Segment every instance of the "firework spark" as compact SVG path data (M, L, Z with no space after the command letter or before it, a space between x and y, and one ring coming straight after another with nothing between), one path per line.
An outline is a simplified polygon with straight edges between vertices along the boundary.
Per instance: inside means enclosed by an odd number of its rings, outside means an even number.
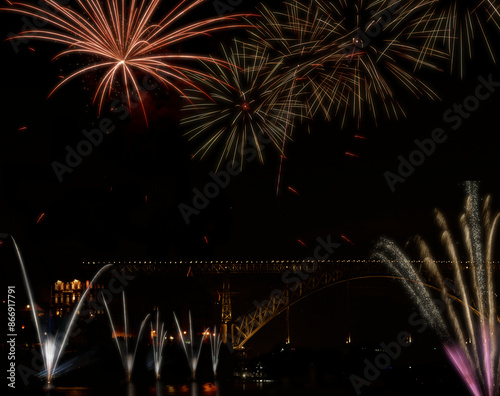
M248 147L255 149L260 162L264 163L263 146L267 142L281 152L283 142L296 114L296 109L301 105L295 98L277 88L276 75L268 72L269 54L263 47L244 43L236 39L229 49L222 47L227 68L221 67L220 63L212 62L206 64L209 74L217 75L218 79L206 79L202 82L207 86L207 92L213 100L209 100L198 91L191 90L192 95L187 96L191 103L187 105L183 109L187 114L180 123L190 128L186 134L190 140L203 137L204 141L195 155L202 158L216 145L222 145L217 168L219 168L223 160L229 160L231 165L238 164L242 168L246 156Z
M248 14L210 18L179 27L178 22L186 14L206 0L181 1L156 23L151 22L161 0L153 0L149 2L145 0L78 0L79 10L59 4L56 0L42 0L37 5L13 2L13 7L0 9L39 19L47 23L50 27L23 31L16 36L23 39L30 38L44 40L65 45L66 49L58 53L55 58L70 54L86 55L89 60L89 65L73 72L62 80L52 91L49 96L62 85L75 78L89 73L103 71L94 94L93 102L99 102L99 112L105 100L114 89L125 93L130 107L131 96L138 96L147 123L146 111L141 97L138 79L138 75L148 75L183 97L185 86L201 90L186 73L190 73L210 79L215 78L184 64L201 61L221 65L225 63L212 57L173 52L172 47L195 37L205 36L224 29L239 28L247 25L235 22L241 17L248 17Z
M340 235L340 237L349 243L354 246L355 245L350 239L343 235Z
M307 247L307 244L300 239L297 239L297 242L304 247Z

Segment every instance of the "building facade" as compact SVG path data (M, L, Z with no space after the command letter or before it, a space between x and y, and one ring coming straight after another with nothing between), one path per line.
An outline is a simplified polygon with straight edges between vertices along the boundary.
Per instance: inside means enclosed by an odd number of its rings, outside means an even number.
M51 312L57 317L62 317L67 315L72 312L74 307L79 303L84 294L86 289L89 288L89 291L87 295L88 302L90 303L96 300L99 292L99 291L103 289L103 284L92 284L88 279L85 283L77 279L70 281L65 281L57 280L53 285L51 289ZM93 309L92 314L99 315L104 313L104 309ZM101 306L101 304L90 304L90 306Z

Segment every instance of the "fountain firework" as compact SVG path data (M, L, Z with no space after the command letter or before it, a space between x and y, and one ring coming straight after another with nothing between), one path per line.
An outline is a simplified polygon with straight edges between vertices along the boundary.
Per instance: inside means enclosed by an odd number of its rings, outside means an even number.
M42 325L36 311L36 307L30 283L27 274L23 259L19 248L14 238L10 236L13 243L18 260L20 265L25 286L30 303L33 321L35 325L37 335L41 348L42 359L45 370L43 375L46 379L46 388L51 388L53 379L57 373L57 368L59 360L64 351L67 344L69 335L77 317L81 307L85 300L90 288L102 273L112 266L111 264L105 265L98 271L81 297L79 301L73 310L64 330L62 333L56 332L56 335L53 335L48 332L42 331Z
M140 326L136 341L135 347L132 354L129 350L129 344L128 340L129 336L128 319L126 301L124 292L122 292L123 302L124 333L123 341L119 339L116 330L109 308L105 299L103 299L105 308L109 318L112 331L115 342L121 358L126 375L127 382L131 383L131 377L138 345L147 320L150 315L146 315Z
M211 351L212 366L214 375L214 377L216 377L216 373L219 361L219 354L222 341L219 333L216 332L216 327L214 327L214 330L212 334L209 334L210 347Z
M195 355L194 348L194 342L192 323L191 316L191 312L189 312L189 339L185 339L183 331L181 330L179 322L174 312L174 317L178 330L181 341L191 372L191 379L194 380L196 376L196 370L198 363L201 350L203 344L203 340L207 334L208 328L203 333L197 353Z
M391 241L383 239L379 242L376 256L388 264L398 277L402 279L405 287L417 304L422 314L442 338L447 355L474 396L486 395L491 396L499 394L500 384L500 355L497 341L498 339L500 319L497 315L497 303L495 299L493 266L492 256L496 231L500 218L500 213L491 215L491 196L485 198L481 218L480 202L477 182L466 182L467 196L464 213L459 217L466 250L466 261L459 261L458 244L455 240L445 218L441 212L436 209L436 218L441 230L441 240L450 259L448 268L441 268L433 257L429 247L423 239L417 236L417 245L421 253L423 266L419 269L415 269L404 253ZM442 300L433 300L429 288L440 290ZM444 269L453 275L452 282L445 278ZM432 284L428 284L427 279L432 279ZM456 306L456 302L461 303L461 308Z
M151 331L153 351L154 368L157 381L160 379L161 366L162 362L162 353L164 346L167 332L164 328L164 323L162 322L160 327L159 316L159 312L157 309L156 322L155 327L152 320L151 325Z

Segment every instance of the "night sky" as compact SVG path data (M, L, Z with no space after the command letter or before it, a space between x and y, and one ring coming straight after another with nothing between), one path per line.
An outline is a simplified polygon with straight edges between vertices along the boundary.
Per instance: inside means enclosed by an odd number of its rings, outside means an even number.
M82 61L76 56L51 61L60 45L30 40L15 52L10 42L2 41L0 45L2 76L0 152L0 231L15 236L27 261L32 279L48 284L61 275L71 278L85 260L267 259L284 258L301 259L311 255L316 238L330 235L342 245L332 258L367 258L375 241L383 234L403 244L416 233L436 237L432 208L441 208L455 226L464 200L463 181L480 179L482 193L500 197L498 178L499 135L498 116L500 93L495 91L455 132L442 118L445 111L475 92L479 75L500 82L500 72L479 44L474 49L474 60L468 60L464 79L448 73L426 72L423 76L441 97L441 101L417 100L404 91L397 91L408 118L397 121L380 118L377 126L367 117L358 131L352 122L341 130L339 120L313 122L309 134L305 126L298 128L286 150L280 194L276 196L279 156L272 148L265 150L266 164L251 163L198 215L187 226L178 210L179 203L191 204L194 189L203 189L216 162L216 155L200 160L190 158L197 145L187 141L179 124L180 99L160 87L149 92L146 101L150 125L147 129L137 108L127 120L119 120L116 113L99 114L91 99L96 80L92 76L76 79L47 99L48 94L59 81L58 76L77 68ZM82 130L94 128L105 115L116 120L116 129L59 183L51 165L55 161L64 162L67 146L75 147L83 138ZM400 154L406 159L415 148L415 139L427 139L437 127L443 128L448 138L402 183L397 183L393 193L383 176L386 171L397 172ZM311 303L298 306L299 320L315 319L318 326L339 321L332 312L327 319L319 306L324 301L342 312L342 304L331 304L332 298L344 302L341 289L312 298ZM0 12L1 37L20 30L23 24L18 15ZM217 54L220 39L229 41L232 31L194 46L200 52ZM259 299L271 291L267 282L252 281ZM256 2L244 0L237 12L252 11ZM215 16L216 12L209 2L201 14ZM354 246L341 239L341 234L353 242ZM388 301L387 295L378 301Z

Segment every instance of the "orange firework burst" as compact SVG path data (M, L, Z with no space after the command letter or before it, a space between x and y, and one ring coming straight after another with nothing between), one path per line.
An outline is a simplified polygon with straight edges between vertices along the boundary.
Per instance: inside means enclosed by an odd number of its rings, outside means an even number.
M225 65L224 62L204 56L169 52L171 47L194 37L205 36L220 30L247 26L235 22L237 18L249 15L237 15L211 18L176 28L179 19L206 0L181 1L156 23L150 23L161 0L128 0L77 0L80 10L61 5L56 0L42 0L36 5L24 3L13 3L13 7L0 9L40 19L49 24L51 28L34 29L21 32L17 37L39 39L66 45L67 49L59 53L55 58L69 54L87 54L91 60L90 65L75 71L61 81L54 89L49 96L62 85L75 77L91 72L104 70L94 95L94 102L99 101L99 112L104 102L113 89L120 89L126 94L129 107L131 95L137 94L147 122L146 112L140 95L137 74L147 74L184 97L183 86L187 86L201 90L185 73L190 72L210 79L215 78L182 64L186 62L202 61Z

